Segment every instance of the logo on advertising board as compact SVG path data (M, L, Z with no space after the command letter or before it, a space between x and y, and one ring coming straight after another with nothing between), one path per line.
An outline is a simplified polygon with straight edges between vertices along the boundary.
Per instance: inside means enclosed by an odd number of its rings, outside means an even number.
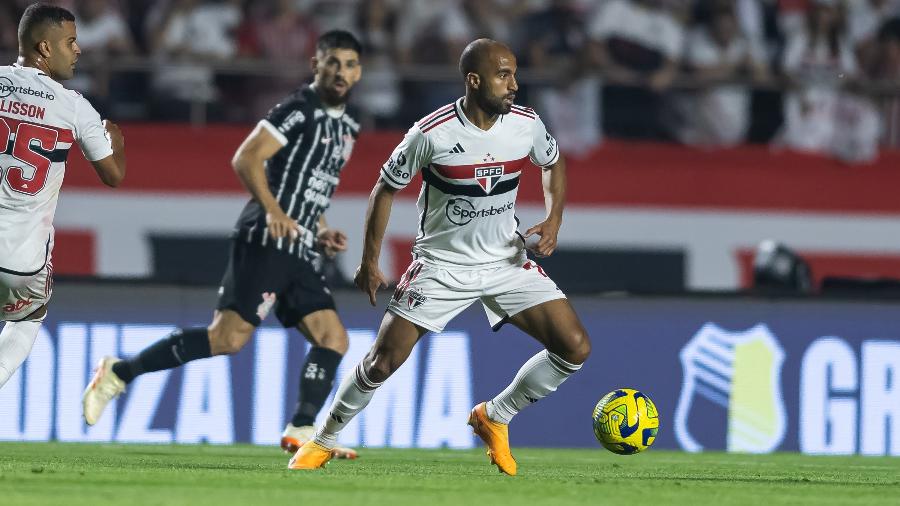
M729 451L756 453L772 452L781 444L786 432L787 418L781 390L781 371L785 355L781 345L766 325L759 324L745 331L728 331L712 323L706 323L681 350L680 359L683 370L683 383L674 417L676 438L683 449L694 452L703 450L705 446L721 446L721 441L697 441L700 434L705 438L715 437L716 431L714 426L719 421L725 421L725 448Z

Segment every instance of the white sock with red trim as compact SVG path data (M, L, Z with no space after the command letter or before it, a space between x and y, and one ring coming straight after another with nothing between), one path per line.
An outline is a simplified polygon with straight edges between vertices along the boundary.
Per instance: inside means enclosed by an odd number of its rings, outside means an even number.
M27 321L6 322L0 335L0 389L25 360L30 352L34 343L42 322L34 320Z

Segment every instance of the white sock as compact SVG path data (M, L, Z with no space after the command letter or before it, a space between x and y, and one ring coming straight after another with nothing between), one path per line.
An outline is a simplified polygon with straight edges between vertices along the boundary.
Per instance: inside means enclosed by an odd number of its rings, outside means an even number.
M363 364L361 361L351 374L347 375L342 381L336 393L325 422L318 430L315 437L315 442L328 449L332 449L336 446L338 433L361 411L368 405L375 391L383 383L377 383L370 381L364 370Z
M489 418L497 422L508 424L517 413L529 405L543 398L553 392L571 375L581 368L581 364L572 364L545 349L532 357L521 367L510 385L493 399L486 404L486 411Z
M6 322L0 335L0 389L25 360L30 352L41 325L41 321L30 320L28 321Z

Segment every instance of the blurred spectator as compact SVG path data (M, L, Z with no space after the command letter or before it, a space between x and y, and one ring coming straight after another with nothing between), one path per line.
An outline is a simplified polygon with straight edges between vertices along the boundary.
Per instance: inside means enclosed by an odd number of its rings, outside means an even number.
M854 0L846 3L847 10L848 38L856 51L863 67L867 69L876 64L877 53L876 49L878 32L883 23L890 18L900 14L900 0Z
M871 77L879 84L890 86L895 89L900 80L900 17L889 19L879 30L875 52L877 56L875 65L871 70ZM894 92L888 96L884 97L881 104L884 121L884 145L893 148L900 148L900 97Z
M396 40L399 62L404 65L412 63L441 64L456 64L463 48L473 37L473 31L466 21L466 17L461 7L461 0L404 0L403 15L399 16L396 31Z
M111 90L109 69L106 63L110 57L133 54L135 49L129 29L122 16L110 0L82 0L74 12L77 24L77 42L82 51L80 58L80 72L66 85L85 94L101 113L106 109Z
M347 29L355 24L356 13L361 6L369 1L367 0L293 0L297 7L303 12L308 14L321 33L334 29Z
M587 9L574 0L552 0L546 8L534 12L523 19L522 25L525 39L520 64L539 69L541 73L549 73L561 77L554 85L536 87L534 104L551 130L564 145L568 153L579 155L596 146L601 141L600 122L600 83L596 76L585 72L584 57L584 48L587 38L584 20Z
M360 4L356 19L356 30L361 34L361 42L363 46L363 60L364 78L354 87L354 101L363 113L363 121L374 127L398 127L402 125L395 121L402 105L400 83L393 51L395 29L399 13L398 9L400 4L398 0L370 0Z
M727 0L706 3L707 9L702 12L701 22L688 36L685 51L685 62L694 78L695 85L708 86L702 90L685 92L673 100L675 136L685 144L710 147L732 146L744 141L750 122L750 87L746 84L737 84L738 80L764 82L768 77L765 53L760 44L743 35L735 14L733 2Z
M0 51L16 52L18 47L17 36L18 19L16 10L10 5L4 4L0 6Z
M315 55L315 47L318 31L311 17L302 11L295 0L269 0L255 5L262 5L262 10L244 24L242 51L248 54L279 66L280 71L277 75L253 76L246 80L245 86L255 91L246 98L252 117L263 117L279 99L301 84L303 79L310 74L310 58Z
M592 40L590 44L590 62L599 69L607 80L603 95L604 113L604 131L609 135L622 137L659 138L664 136L661 121L661 110L664 92L669 89L677 73L684 37L683 27L670 12L661 6L661 0L608 0L598 8L588 25L588 33Z
M841 11L837 0L814 0L807 16L805 29L789 37L783 58L783 68L794 88L785 98L785 123L779 143L796 150L818 153L829 153L846 161L859 162L870 160L876 156L879 131L879 121L873 107L864 100L845 91L846 86L858 76L858 65L852 49L844 33Z
M211 103L218 97L214 73L209 63L226 60L238 52L235 31L243 18L239 0L210 1L190 0L171 0L159 3L148 18L153 52L160 64L154 77L153 85L159 99L157 111L167 117L183 115L185 103Z

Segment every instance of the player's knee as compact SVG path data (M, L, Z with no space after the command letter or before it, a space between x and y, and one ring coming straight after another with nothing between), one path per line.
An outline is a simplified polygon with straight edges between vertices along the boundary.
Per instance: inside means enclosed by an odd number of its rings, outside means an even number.
M567 361L577 364L581 364L585 362L591 353L591 345L589 337L587 333L582 327L571 332L566 341L568 345L567 348Z
M366 373L370 381L377 383L381 383L387 380L399 366L403 362L398 363L389 353L375 353L369 356L371 357L367 362Z
M250 338L244 332L233 330L227 331L210 329L209 333L210 343L210 350L212 355L230 355L239 352Z
M325 333L315 345L333 350L342 355L345 355L349 347L349 339L346 330L342 329Z

